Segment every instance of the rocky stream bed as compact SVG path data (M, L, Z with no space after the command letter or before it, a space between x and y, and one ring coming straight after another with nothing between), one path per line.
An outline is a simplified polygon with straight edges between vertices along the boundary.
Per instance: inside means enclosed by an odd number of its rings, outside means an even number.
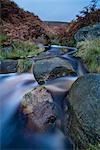
M32 132L41 133L45 133L56 128L61 130L66 138L70 139L76 149L84 150L87 149L90 144L94 144L100 141L100 74L93 73L89 73L81 59L72 55L78 50L70 47L66 47L60 48L62 47L51 46L48 51L41 52L38 56L34 57L27 57L33 62L32 67L33 73L37 82L38 82L40 86L24 95L23 99L18 110L18 117L20 121L20 125L23 129L25 133L34 133ZM14 72L18 72L15 68L16 63L14 63ZM13 65L12 61L9 66ZM68 150L74 148L70 147ZM9 63L6 64L9 65Z

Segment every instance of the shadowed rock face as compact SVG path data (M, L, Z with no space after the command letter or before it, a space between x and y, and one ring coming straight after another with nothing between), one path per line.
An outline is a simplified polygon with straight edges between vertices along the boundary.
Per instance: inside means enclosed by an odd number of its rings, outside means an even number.
M65 107L65 133L67 133L71 136L77 147L78 147L81 149L88 147L88 146L91 142L93 144L100 140L100 75L98 74L89 74L82 77L75 81L71 88L69 92L69 97L68 95L65 101L66 104L67 100L69 100L69 106L67 107Z

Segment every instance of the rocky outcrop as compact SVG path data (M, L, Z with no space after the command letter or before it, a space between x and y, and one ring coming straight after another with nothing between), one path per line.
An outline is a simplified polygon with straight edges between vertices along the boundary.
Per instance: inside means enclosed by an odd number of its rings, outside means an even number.
M78 31L75 35L75 37L74 35L75 39L77 42L86 40L90 40L91 39L92 40L98 38L99 40L100 36L100 23L97 23L97 24L85 27L84 27L79 30Z
M90 142L92 144L94 144L99 141L100 143L100 74L89 74L82 77L81 77L76 81L74 83L71 88L69 92L69 96L66 97L65 104L69 99L69 106L68 104L65 108L65 133L71 136L72 139L76 146L77 147L82 150L89 146Z

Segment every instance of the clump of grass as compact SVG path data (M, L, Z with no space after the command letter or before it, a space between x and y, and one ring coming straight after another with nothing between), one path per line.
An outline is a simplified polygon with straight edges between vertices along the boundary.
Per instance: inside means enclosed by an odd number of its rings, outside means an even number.
M88 149L86 150L100 150L100 143L98 143L94 145L90 144Z
M1 50L0 54L1 53L0 57L1 59L5 59L12 58L12 59L20 57L19 58L21 57L34 56L41 52L42 50L41 48L40 50L38 46L34 44L29 42L30 41L24 42L13 41L11 45L12 49L12 50L8 52L9 51L3 51L2 47Z
M0 46L1 48L2 44L8 40L8 36L3 34L1 34L0 37Z
M31 61L33 60L26 59L22 59L18 61L18 72L22 73L23 72L31 72L33 62Z
M86 41L80 42L77 44L77 48L79 48L79 50L76 55L82 58L86 64L90 72L96 72L100 73L100 40L98 39L94 39L96 40Z

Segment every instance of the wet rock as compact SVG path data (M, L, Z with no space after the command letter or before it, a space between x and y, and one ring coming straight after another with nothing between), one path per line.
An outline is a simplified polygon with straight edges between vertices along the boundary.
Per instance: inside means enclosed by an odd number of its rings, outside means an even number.
M100 74L88 74L84 76L79 78L77 81L75 81L71 88L69 92L69 97L68 95L65 101L65 105L69 100L69 105L66 105L65 108L65 126L64 124L65 132L66 134L70 135L77 148L82 149L82 150L89 146L90 142L91 144L95 144L98 141L100 141Z
M16 60L1 60L0 63L0 73L13 73L17 72L18 65L18 61Z
M38 82L44 82L48 79L50 72L52 72L56 67L58 71L59 70L59 72L61 72L61 74L65 74L67 71L68 70L72 70L70 71L74 72L74 70L71 64L66 60L62 59L58 57L56 57L52 58L44 59L36 61L35 65L34 66L34 70L33 70L35 77L36 78ZM55 76L58 76L58 72L57 70L57 75ZM60 70L58 69L60 68Z
M23 114L25 118L26 116L26 125L25 125L27 130L31 131L40 132L44 132L48 130L50 130L48 129L54 127L55 124L57 119L57 113L56 109L57 110L55 105L53 104L53 100L51 96L47 91L45 88L39 88L30 92L24 96L23 101L21 105L21 111Z
M100 38L100 23L97 23L97 24L85 27L84 27L79 30L78 31L75 35L75 39L77 42L86 40L86 39L90 40L88 39L93 39Z

